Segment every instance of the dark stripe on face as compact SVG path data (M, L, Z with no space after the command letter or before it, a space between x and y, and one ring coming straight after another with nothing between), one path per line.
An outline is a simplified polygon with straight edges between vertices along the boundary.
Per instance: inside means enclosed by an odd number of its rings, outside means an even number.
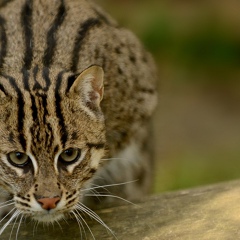
M47 47L44 54L43 60L43 64L47 67L48 67L51 65L54 54L55 49L56 45L56 32L63 22L66 14L64 3L64 2L65 1L61 0L61 3L58 9L58 12L56 17L54 21L47 34Z
M0 46L1 44L0 49L0 67L1 69L4 63L4 59L6 55L7 51L7 38L5 30L5 21L0 15Z
M24 120L25 116L24 107L24 102L23 95L21 91L16 83L16 80L12 77L5 75L1 75L4 77L9 80L10 84L15 90L17 94L18 98L17 97L18 105L18 125L19 141L22 146L23 150L26 150L26 140L23 133Z
M38 70L38 66L35 66L33 69L33 78L34 80L33 91L41 89L42 87L38 81L37 78Z
M79 58L79 53L81 49L82 44L89 30L91 30L93 27L98 26L101 24L100 20L95 18L91 18L85 21L85 22L81 24L77 35L75 39L75 43L74 48L72 52L71 67L72 72L76 72L78 64Z
M4 86L0 84L0 91L2 91L6 96L7 94L7 93L4 87L2 87Z
M49 88L51 84L51 81L49 77L49 69L48 68L44 68L42 72L42 76L46 83L46 87L42 90L47 91L48 91Z
M42 106L44 110L43 117L43 122L45 126L46 139L45 142L45 147L47 150L47 147L51 146L51 145L53 142L53 135L54 137L52 126L48 123L47 122L47 116L49 116L49 113L47 107L47 96L46 94L42 94L41 96L42 102Z
M34 122L39 124L38 114L37 103L36 105L36 100L33 94L31 94L31 101L32 117ZM41 86L37 80L38 66L35 66L33 69L33 74L34 84L33 89L34 91L41 88Z
M33 138L36 144L38 142L45 143L45 150L49 149L49 148L53 142L53 136L54 138L52 126L48 123L47 122L47 116L49 116L49 113L47 107L47 94L43 93L36 92L36 96L31 95L31 99L32 105L31 110L32 108L32 116L34 123L32 127L30 128L32 136L32 140ZM44 132L40 132L43 131L40 126L42 121L44 128ZM43 110L43 112L40 111ZM46 135L45 136L45 137L42 136Z
M36 90L40 90L40 89L46 92L48 91L51 84L51 81L49 75L49 69L45 67L43 68L42 73L42 77L45 81L46 84L45 87L41 86L37 79L37 75L39 70L38 66L35 66L33 70L33 74L34 82L35 82L33 88L34 92Z
M37 80L37 76L39 68L37 67L39 66L35 66L33 69L33 74L34 84L33 89L34 91L38 89L41 89L41 86Z
M21 16L21 22L23 29L24 36L25 42L25 50L24 57L23 62L24 60L24 66L22 66L29 70L31 68L31 64L33 57L33 40L32 21L32 1L30 0L26 0L26 2L22 9Z
M53 129L51 125L49 123L47 124L46 125L46 129L48 129L48 131L46 131L46 138L45 147L46 149L52 146L54 139Z
M43 118L43 122L45 126L46 124L46 118L49 114L47 108L47 95L45 94L41 94L42 104L42 106L44 111L43 115L44 113Z
M38 110L36 106L36 102L34 97L31 93L31 102L32 116L34 122L38 125L39 125L38 112Z
M95 143L97 144L93 143L87 143L87 146L90 148L102 149L105 148L105 144L103 143Z
M29 74L28 69L27 71L24 67L22 70L23 78L24 89L27 89L25 90L30 91L29 84Z
M61 104L62 98L61 98L59 90L61 86L63 74L65 72L63 71L58 74L56 86L55 93L55 98L56 104L55 102L56 110L56 114L59 120L59 126L61 130L61 142L64 149L65 145L65 144L68 138L68 135L64 120L63 114L62 113Z

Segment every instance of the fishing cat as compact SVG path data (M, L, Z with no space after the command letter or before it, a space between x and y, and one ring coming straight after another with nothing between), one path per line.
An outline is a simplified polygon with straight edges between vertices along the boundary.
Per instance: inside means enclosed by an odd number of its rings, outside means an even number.
M156 77L156 70L152 59L132 33L121 27L109 16L94 3L88 0L14 0L2 2L0 12L0 164L1 214L12 214L8 223L21 216L28 216L38 221L54 222L75 211L87 209L84 204L91 206L99 204L97 198L87 198L94 195L105 196L101 201L110 201L109 190L114 198L119 197L132 200L144 196L149 189L151 176L150 150L151 145L148 123L157 102L155 85ZM1 233L7 225L0 230ZM7 203L6 198L10 199Z

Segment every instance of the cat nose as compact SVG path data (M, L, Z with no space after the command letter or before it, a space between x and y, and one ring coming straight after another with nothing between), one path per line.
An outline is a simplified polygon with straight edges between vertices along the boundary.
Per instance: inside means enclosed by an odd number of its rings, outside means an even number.
M46 210L50 210L56 208L57 205L60 200L60 197L55 197L53 198L41 198L37 200L41 205L42 208Z

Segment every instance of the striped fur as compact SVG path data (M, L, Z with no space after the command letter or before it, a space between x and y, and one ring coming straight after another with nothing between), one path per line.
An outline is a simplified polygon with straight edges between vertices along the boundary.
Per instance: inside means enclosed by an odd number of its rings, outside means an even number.
M146 52L133 34L127 30L118 26L116 22L91 1L83 0L55 0L51 1L33 0L15 0L3 3L0 9L0 166L0 185L4 191L13 197L16 208L26 215L31 216L40 221L54 221L76 208L79 199L90 204L83 192L93 183L106 185L140 179L141 183L131 184L121 190L123 196L129 199L140 196L146 192L149 186L150 165L148 147L148 133L147 122L156 104L156 93L155 88L156 72L150 55ZM81 149L81 156L74 162L68 165L60 162L60 155L64 150L72 148ZM12 152L19 152L27 154L30 160L26 166L16 166L11 163L8 156ZM37 199L52 198L57 196L61 199L57 207L48 211L44 210ZM122 160L116 161L112 160L105 164L98 170L99 162L104 157L113 159L118 156L124 156ZM104 72L104 87L102 75L102 68ZM104 98L102 98L104 88Z

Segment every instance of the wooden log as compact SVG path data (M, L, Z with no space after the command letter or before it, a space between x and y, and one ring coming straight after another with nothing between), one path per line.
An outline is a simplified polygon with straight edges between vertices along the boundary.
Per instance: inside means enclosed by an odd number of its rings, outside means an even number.
M127 205L99 210L96 212L106 224L111 228L115 235L113 235L97 222L86 218L86 220L96 240L110 239L127 240L194 240L211 240L209 239L225 240L240 239L240 180L227 183L223 183L211 186L202 187L195 189L181 191L154 196L145 199L141 199L137 205ZM26 222L21 224L18 234L18 240L27 240L31 239L38 240L69 240L94 239L91 234L90 230L84 225L85 231L80 231L78 224L76 220L69 220L68 223L61 222L61 227L57 224L47 226L37 225ZM11 239L14 239L18 228L18 223L10 225L0 237L1 240L9 240L10 233L13 228Z

